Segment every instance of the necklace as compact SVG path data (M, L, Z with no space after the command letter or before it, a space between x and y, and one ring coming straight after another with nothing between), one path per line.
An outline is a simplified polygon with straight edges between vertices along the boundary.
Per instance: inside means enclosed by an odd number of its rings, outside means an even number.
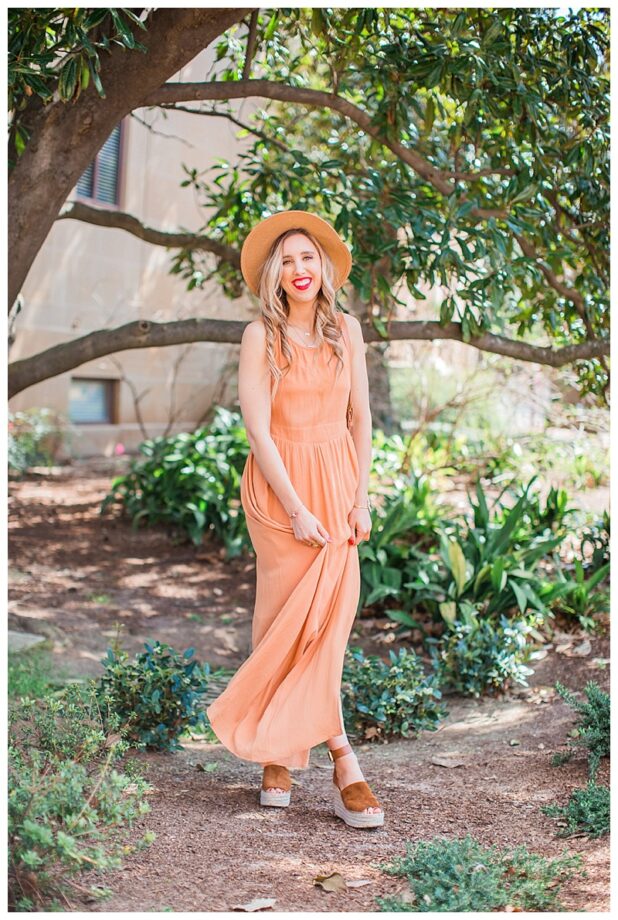
M313 332L307 332L299 327L293 324L288 323L288 326L301 332L307 337L311 336ZM318 346L315 344L305 346L307 347L314 348Z

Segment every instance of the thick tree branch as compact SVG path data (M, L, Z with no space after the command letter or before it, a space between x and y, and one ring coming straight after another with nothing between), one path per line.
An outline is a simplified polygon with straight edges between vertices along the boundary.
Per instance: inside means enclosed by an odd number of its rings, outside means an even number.
M449 173L436 168L415 151L392 138L385 136L372 122L371 116L353 103L336 94L302 87L296 87L274 81L256 79L247 80L200 83L167 83L145 97L144 105L168 105L178 102L214 100L226 100L256 96L287 102L328 108L338 112L356 123L369 135L388 148L438 191L447 197L454 193L456 185L448 180ZM554 273L546 269L535 253L536 263L547 279L551 286L581 309L581 294L559 281ZM493 209L472 207L467 216L475 220L484 220L490 218L506 219L509 215L508 209L500 208ZM534 250L533 244L515 235L525 255ZM469 180L477 178L475 174L467 173ZM463 195L462 203L467 199Z
M75 219L101 227L121 229L148 243L169 248L188 248L211 252L222 260L240 268L240 256L238 251L232 247L197 233L185 232L167 232L146 226L131 214L111 209L96 208L79 201L68 202L69 208L61 213L56 220Z
M133 52L116 45L101 58L100 77L105 90L105 98L99 98L93 83L82 93L77 101L66 104L56 99L45 105L38 105L27 112L24 127L30 132L30 139L11 171L8 184L9 310L17 297L30 268L62 206L84 171L122 118L144 104L143 99L192 60L216 38L253 10L233 8L156 8L149 17L147 31L138 35L148 53Z
M53 347L31 357L13 362L9 367L9 398L37 383L73 369L89 361L125 350L142 348L163 347L192 342L208 342L220 344L239 344L247 322L207 319L191 319L157 324L146 320L138 320L113 329L103 329ZM503 355L520 360L556 367L582 360L609 354L609 341L595 340L560 348L542 347L508 339L498 335L486 334L469 340L468 344L481 350ZM450 323L442 327L437 321L400 321L390 323L388 341L411 340L431 341L441 339L463 341L460 323ZM363 324L363 336L366 343L384 341L373 327Z

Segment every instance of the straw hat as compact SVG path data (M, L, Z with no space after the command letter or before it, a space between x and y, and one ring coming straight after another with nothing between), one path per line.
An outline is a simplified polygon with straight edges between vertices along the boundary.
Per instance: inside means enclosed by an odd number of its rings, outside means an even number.
M286 231L293 228L305 229L312 233L328 254L332 261L334 269L334 277L333 281L335 290L341 287L350 273L352 262L350 251L332 225L321 217L303 210L285 210L277 213L261 221L250 231L243 244L240 259L242 274L250 290L257 296L261 271L273 243L277 237Z

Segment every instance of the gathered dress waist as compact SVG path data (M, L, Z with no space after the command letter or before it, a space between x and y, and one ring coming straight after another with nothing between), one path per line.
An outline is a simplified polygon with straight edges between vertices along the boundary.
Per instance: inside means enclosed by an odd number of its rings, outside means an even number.
M279 439L301 442L320 442L338 439L350 432L345 419L334 421L325 421L315 425L307 426L299 426L279 425L271 422L270 431L272 437Z

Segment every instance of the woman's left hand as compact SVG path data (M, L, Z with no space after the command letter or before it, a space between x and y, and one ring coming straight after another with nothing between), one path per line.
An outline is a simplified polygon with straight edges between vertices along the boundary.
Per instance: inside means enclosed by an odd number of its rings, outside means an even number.
M351 545L358 545L361 541L369 539L372 525L370 513L368 509L362 509L354 507L348 516L348 521L350 525L351 533L349 541Z

